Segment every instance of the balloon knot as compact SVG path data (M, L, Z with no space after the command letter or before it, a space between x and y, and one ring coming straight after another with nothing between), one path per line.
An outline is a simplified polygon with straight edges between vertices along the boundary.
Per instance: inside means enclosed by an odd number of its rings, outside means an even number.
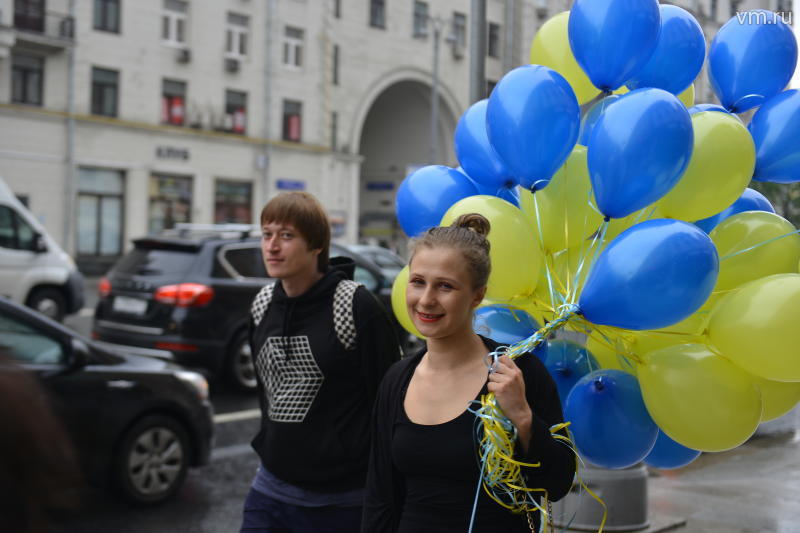
M606 222L609 222L611 219L611 217L607 215L605 215L603 219L605 223Z

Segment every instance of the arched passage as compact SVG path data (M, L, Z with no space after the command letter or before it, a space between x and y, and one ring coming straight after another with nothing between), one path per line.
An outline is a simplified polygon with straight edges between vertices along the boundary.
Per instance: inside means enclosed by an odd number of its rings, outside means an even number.
M431 87L418 80L407 79L393 83L378 94L366 113L359 137L359 152L362 157L359 185L359 239L381 243L393 247L402 246L405 239L396 221L394 201L400 183L412 169L431 163ZM437 164L453 165L456 161L452 141L456 123L456 114L441 93L439 97L438 142L438 153Z

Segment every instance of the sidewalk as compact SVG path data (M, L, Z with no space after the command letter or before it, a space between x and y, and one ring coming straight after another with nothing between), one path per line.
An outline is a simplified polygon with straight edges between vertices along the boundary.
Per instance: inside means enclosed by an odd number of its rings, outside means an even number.
M686 520L686 526L672 530L682 533L800 533L800 435L796 432L783 432L754 438L744 445L729 452L704 454L693 463L678 471L664 471L649 479L649 513L651 517L668 516Z

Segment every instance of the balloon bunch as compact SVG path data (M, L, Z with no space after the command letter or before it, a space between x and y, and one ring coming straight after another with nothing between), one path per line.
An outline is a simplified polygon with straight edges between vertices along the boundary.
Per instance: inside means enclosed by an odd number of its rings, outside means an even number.
M688 463L703 451L724 451L740 445L752 435L760 422L782 415L800 400L800 233L757 192L747 188L749 181L800 182L800 91L784 90L797 64L797 40L777 14L760 10L737 14L715 35L708 52L708 76L721 104L694 104L693 82L704 65L706 47L702 30L690 12L652 0L576 0L571 11L556 15L542 26L532 43L530 64L511 71L497 84L489 98L470 106L457 125L454 147L461 167L428 166L408 175L397 192L396 207L401 227L412 237L435 225L448 225L463 213L478 212L489 218L492 270L484 308L476 316L476 331L502 337L514 355L535 349L555 378L575 445L583 458L601 467L622 468L644 461L659 468L674 468ZM394 309L404 327L415 333L404 304L406 270L397 279L393 293ZM502 426L502 414L489 396L479 419L486 432ZM546 340L558 326L586 334L586 347L571 343ZM505 451L491 449L493 439L483 439L481 462L499 472ZM737 114L757 107L748 126ZM492 494L494 480L484 477L485 488ZM508 486L525 487L519 478Z

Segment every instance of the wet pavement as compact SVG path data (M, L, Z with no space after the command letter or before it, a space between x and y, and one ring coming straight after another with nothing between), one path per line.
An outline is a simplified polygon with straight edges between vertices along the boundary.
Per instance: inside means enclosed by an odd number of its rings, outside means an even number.
M651 471L648 481L648 497L650 526L645 532L674 531L682 533L800 533L800 436L795 429L800 418L800 411L795 410L793 416L764 427L758 436L733 451L703 455L691 465L675 471ZM258 420L253 415L257 405L257 397L222 390L214 392L212 399L217 413L216 438L211 464L205 467L190 470L184 485L173 500L154 507L133 506L120 502L107 492L89 491L81 511L58 517L54 533L152 533L171 532L216 533L237 532L240 524L242 505L258 463L257 457L248 444L258 429ZM87 334L91 324L91 312L85 312L66 319L67 326Z

